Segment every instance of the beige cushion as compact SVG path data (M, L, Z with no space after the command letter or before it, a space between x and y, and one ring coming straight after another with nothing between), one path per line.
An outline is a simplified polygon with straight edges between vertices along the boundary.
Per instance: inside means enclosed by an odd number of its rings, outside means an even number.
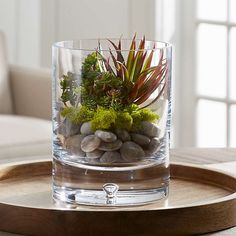
M4 163L15 162L22 162L22 160L26 161L47 159L51 159L51 123L50 121L34 118L24 117L22 116L0 115L0 164Z
M8 113L6 114L12 113L12 103L11 98L10 85L8 77L8 69L7 65L6 52L4 36L2 32L0 32L0 113Z
M52 98L51 91L51 71L46 69L26 68L18 66L10 66L10 77L12 92L12 99L13 101L15 114L26 116L30 116L45 119L51 120L51 102Z

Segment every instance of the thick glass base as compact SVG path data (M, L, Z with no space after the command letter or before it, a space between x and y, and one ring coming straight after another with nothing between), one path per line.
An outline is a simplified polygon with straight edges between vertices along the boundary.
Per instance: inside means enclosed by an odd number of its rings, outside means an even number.
M97 166L91 165L91 166L69 161L65 159L54 158L53 163L53 198L58 202L76 204L104 206L116 206L141 205L155 201L164 198L168 195L169 177L169 164L165 158L158 160L150 160L149 162L119 166Z
M142 190L118 191L113 196L109 196L105 190L95 190L73 189L64 187L60 187L53 185L53 197L55 201L72 204L90 205L97 206L123 206L142 205L150 203L164 198L168 196L168 186L162 187L156 189Z

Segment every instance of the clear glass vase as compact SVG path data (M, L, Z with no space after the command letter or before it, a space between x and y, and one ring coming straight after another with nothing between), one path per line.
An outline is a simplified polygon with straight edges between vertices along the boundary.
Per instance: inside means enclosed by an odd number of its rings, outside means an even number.
M116 40L118 39L64 41L53 44L53 185L53 197L56 201L74 204L80 204L104 206L116 206L146 204L168 196L169 174L169 147L171 104L170 98L171 86L171 73L172 49L169 43L149 41L143 39L136 41L135 37L131 40Z

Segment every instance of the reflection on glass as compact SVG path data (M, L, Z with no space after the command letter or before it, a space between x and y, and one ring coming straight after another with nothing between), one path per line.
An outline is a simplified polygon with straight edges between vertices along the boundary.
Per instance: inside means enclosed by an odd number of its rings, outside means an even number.
M227 1L225 0L198 0L197 3L197 15L199 19L203 19L221 21L225 21L227 18ZM233 0L231 1L236 1L234 0Z
M236 27L235 27L231 29L230 36L230 98L234 100L236 100L236 65L235 67L236 59Z
M200 147L222 147L226 146L226 104L218 102L215 102L207 100L199 100L197 111L197 146Z
M236 105L232 105L230 111L230 120L231 124L230 135L230 146L232 147L236 147L236 121L235 123L236 119Z
M226 97L226 39L227 32L225 26L219 26L207 24L200 24L198 29L197 62L197 90L198 94L217 97Z

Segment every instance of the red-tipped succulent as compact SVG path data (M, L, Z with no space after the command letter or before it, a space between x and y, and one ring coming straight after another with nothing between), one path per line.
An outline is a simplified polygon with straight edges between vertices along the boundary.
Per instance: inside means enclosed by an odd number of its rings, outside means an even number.
M117 46L112 40L108 40L111 44L115 50L110 50L110 54L110 58L105 57L101 54L100 42L97 51L102 59L100 62L100 68L104 71L108 71L121 79L127 87L128 93L127 103L129 104L134 103L138 105L141 105L148 100L153 93L157 90L156 96L142 107L146 107L155 102L162 95L167 84L166 76L168 72L168 65L166 60L163 55L163 52L160 48L160 54L158 63L154 66L151 65L153 59L155 48L154 44L153 49L145 50L145 36L141 39L138 47L136 49L136 34L132 40L129 52L127 58L126 62L122 54L121 41L120 39ZM110 65L110 59L111 57L114 65L113 67ZM115 51L116 55L113 55ZM112 69L115 68L115 71Z

